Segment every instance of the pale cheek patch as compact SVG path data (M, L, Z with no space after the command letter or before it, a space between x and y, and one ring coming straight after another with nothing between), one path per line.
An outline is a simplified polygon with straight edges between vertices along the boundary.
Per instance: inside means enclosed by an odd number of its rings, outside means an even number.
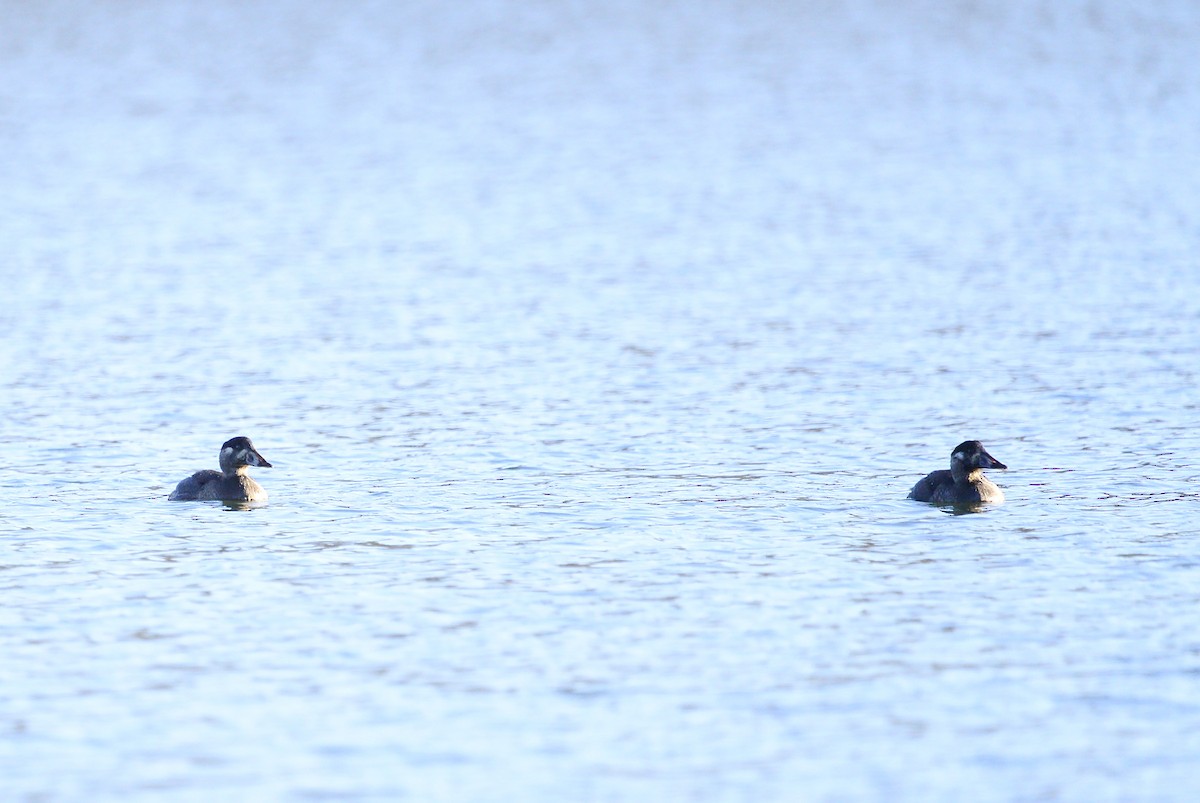
M234 450L230 447L226 447L221 450L221 454L222 462L232 457Z

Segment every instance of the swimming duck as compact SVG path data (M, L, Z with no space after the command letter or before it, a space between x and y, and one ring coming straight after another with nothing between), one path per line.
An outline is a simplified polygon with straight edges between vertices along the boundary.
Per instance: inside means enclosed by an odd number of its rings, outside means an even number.
M246 473L249 466L272 467L271 463L261 456L247 437L239 436L227 441L222 445L219 456L220 472L211 469L200 471L181 481L169 496L169 501L213 501L264 502L268 499L266 491Z
M1005 501L1003 491L983 475L983 469L1007 469L1006 465L1002 464L987 452L980 441L961 442L951 453L951 469L934 471L916 483L908 495L909 499L940 504L951 503L973 503L977 502L996 503Z

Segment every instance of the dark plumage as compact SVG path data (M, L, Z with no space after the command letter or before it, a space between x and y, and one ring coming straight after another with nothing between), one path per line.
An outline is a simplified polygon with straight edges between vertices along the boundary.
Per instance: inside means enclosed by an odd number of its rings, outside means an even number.
M169 501L217 501L266 502L267 492L246 473L249 466L272 467L269 462L259 454L248 438L240 436L229 440L222 445L219 459L221 471L203 470L179 482L174 491L168 497Z
M996 503L1004 501L1004 495L1001 489L984 476L983 469L1007 469L1005 465L990 455L979 441L967 441L958 445L951 454L951 469L934 471L916 483L908 495L909 499L940 504L953 503L991 502Z

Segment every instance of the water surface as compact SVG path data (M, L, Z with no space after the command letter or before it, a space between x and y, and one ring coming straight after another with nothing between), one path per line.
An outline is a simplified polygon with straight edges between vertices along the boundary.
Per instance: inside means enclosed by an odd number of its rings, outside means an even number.
M1200 680L1196 362L1200 321L1197 12L1190 4L936 3L352 3L326 8L296 2L100 4L0 4L0 280L0 438L7 460L0 511L0 797L16 800L1192 800L1200 790ZM968 516L904 500L908 489L965 438L979 438L1011 470L994 475L1010 501ZM221 442L248 434L275 468L256 471L271 504L251 511L164 501L178 479L215 463Z

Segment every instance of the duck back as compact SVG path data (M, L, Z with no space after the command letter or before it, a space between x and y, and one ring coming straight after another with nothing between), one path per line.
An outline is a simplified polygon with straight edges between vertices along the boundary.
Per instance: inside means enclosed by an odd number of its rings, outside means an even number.
M930 502L943 501L937 497L945 494L948 490L952 491L954 487L954 479L950 470L938 470L931 473L917 482L908 495L909 499L924 502Z
M197 472L185 479L180 481L175 489L168 497L168 501L192 501L207 498L200 495L205 489L221 479L223 475L217 471L208 469Z

